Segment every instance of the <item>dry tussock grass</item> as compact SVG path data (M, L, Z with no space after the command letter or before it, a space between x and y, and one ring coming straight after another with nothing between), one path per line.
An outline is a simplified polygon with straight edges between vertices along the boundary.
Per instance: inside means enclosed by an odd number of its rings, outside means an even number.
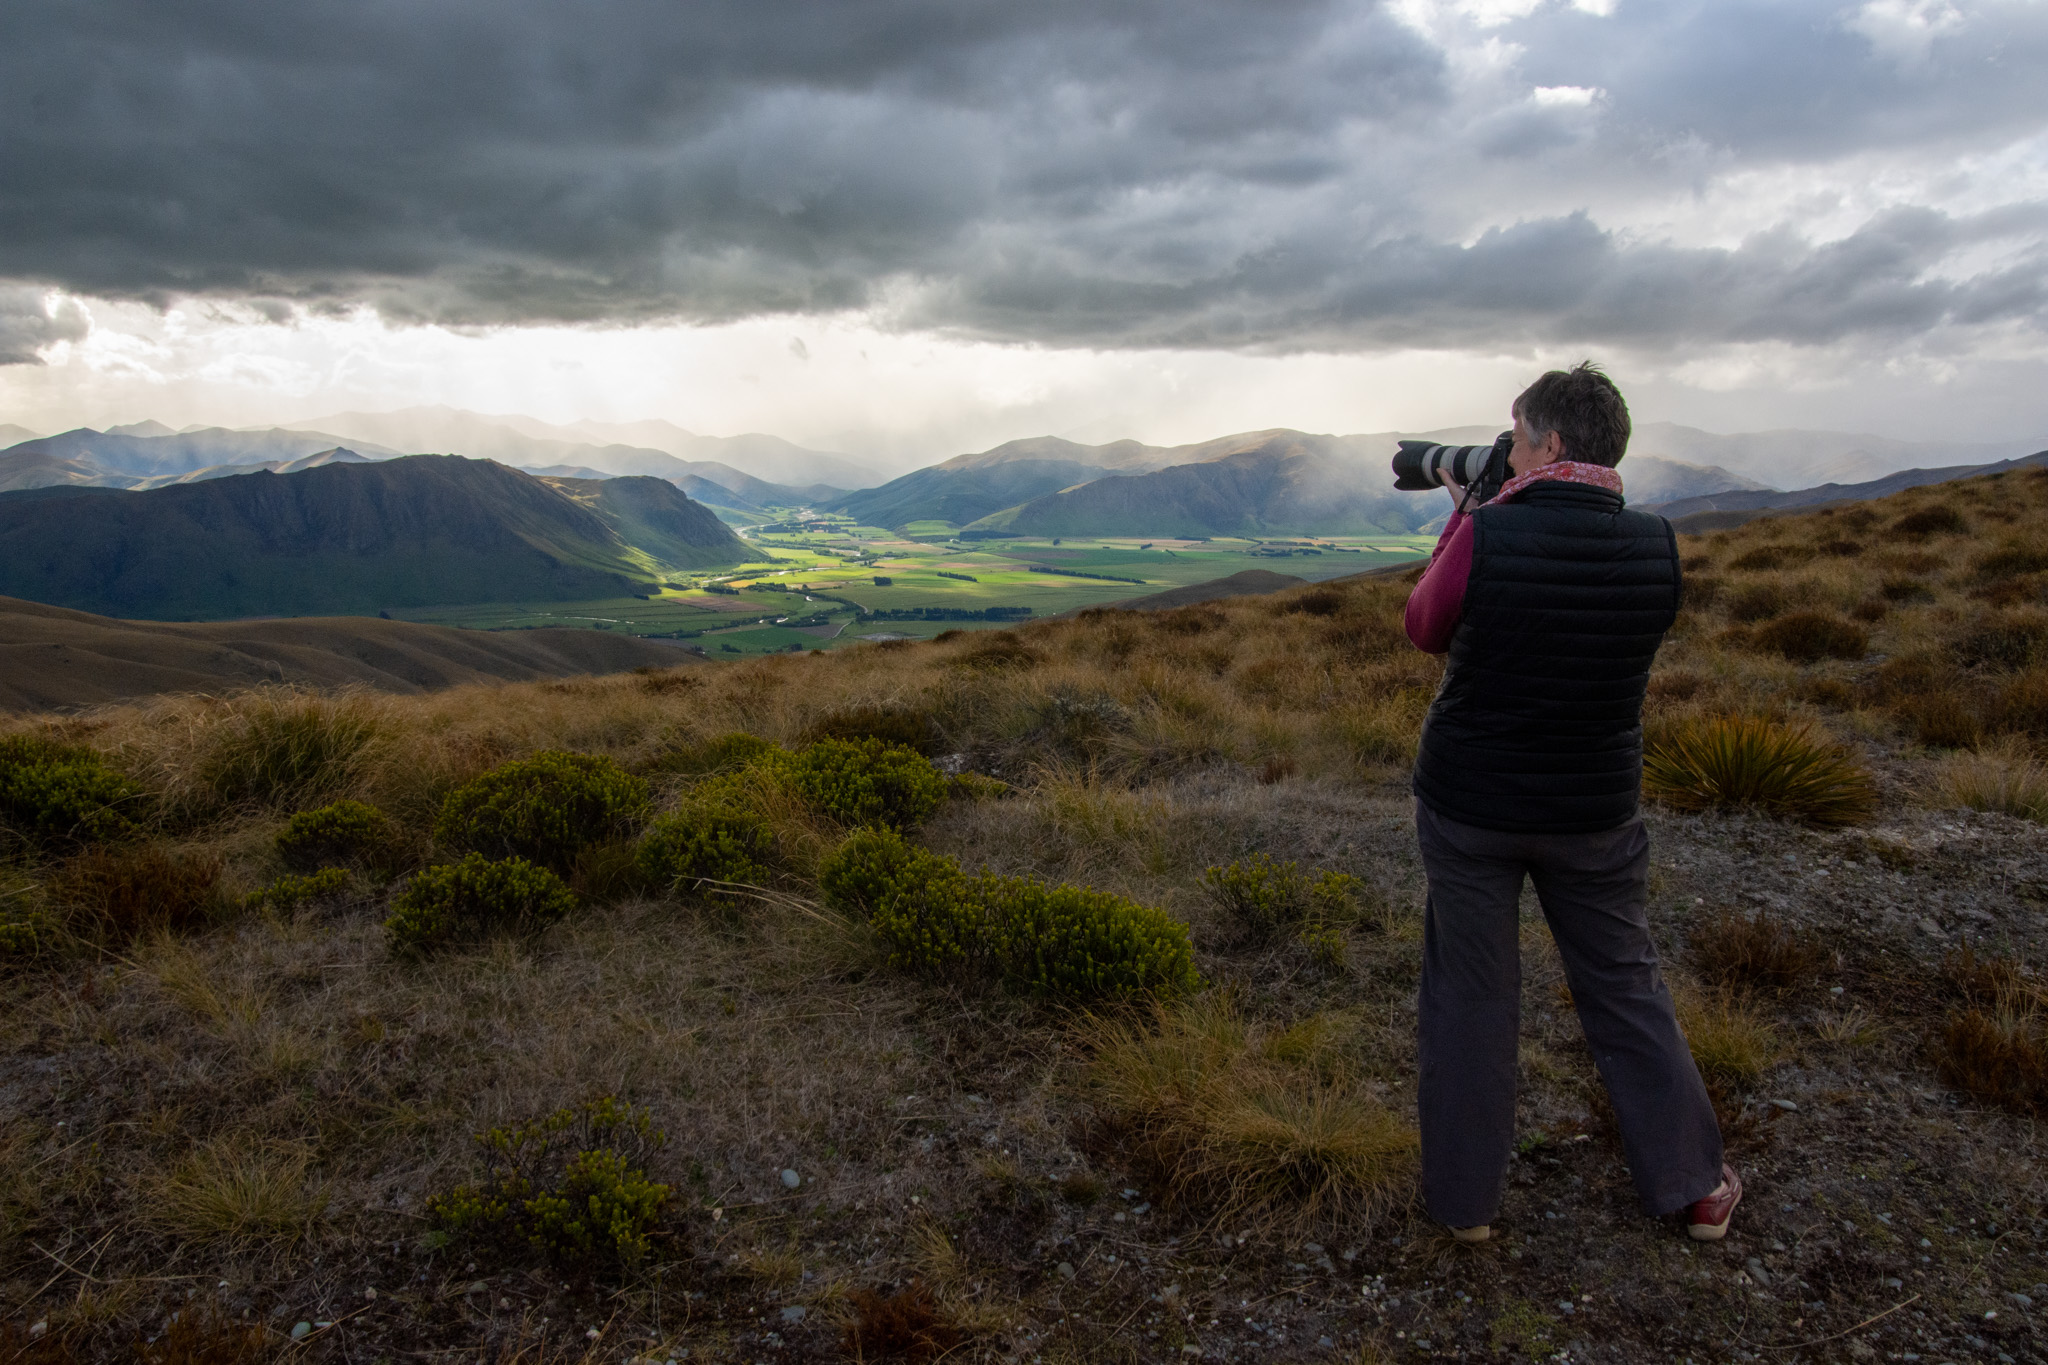
M1363 1224L1406 1200L1415 1167L1418 1138L1364 1075L1340 1020L1322 1014L1289 1028L1248 1023L1228 997L1212 995L1183 1005L1157 1008L1149 1019L1096 1019L1084 1031L1093 1055L1088 1077L1099 1108L1133 1131L1133 1144L1176 1198L1229 1220L1251 1216L1303 1228Z

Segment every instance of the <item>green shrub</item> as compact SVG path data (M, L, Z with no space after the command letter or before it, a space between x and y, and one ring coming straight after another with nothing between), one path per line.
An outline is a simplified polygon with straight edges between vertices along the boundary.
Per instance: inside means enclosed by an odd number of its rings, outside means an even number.
M559 873L568 872L578 851L588 844L634 833L651 810L646 783L624 771L608 757L547 750L526 759L511 761L458 788L447 797L432 832L436 841L452 849L527 860Z
M245 909L258 910L267 909L280 914L289 912L306 903L340 896L352 889L354 880L349 868L327 867L305 875L286 875L244 898Z
M293 815L276 840L276 847L286 865L299 872L311 872L327 866L349 863L380 866L388 862L399 834L382 812L361 801L345 800Z
M106 766L100 756L90 749L58 744L31 735L0 736L0 823L40 849L71 847L134 836L143 796L132 783Z
M719 888L704 883L765 884L776 847L770 825L751 812L717 804L693 803L678 812L657 818L641 841L635 855L635 869L648 885L666 892L718 894Z
M1232 919L1242 940L1261 945L1305 925L1349 922L1357 917L1356 896L1357 879L1346 874L1328 871L1312 875L1292 861L1278 862L1262 853L1248 859L1206 869L1203 882L1210 896Z
M153 930L185 931L203 926L218 904L217 885L223 865L218 858L196 855L171 855L156 846L89 850L66 863L50 881L49 896L74 931L114 945Z
M1172 997L1198 985L1186 926L1163 912L1113 894L1067 885L1052 886L1022 878L977 878L977 889L1001 974L1010 988L1046 996L1081 1000L1151 993Z
M515 857L494 861L472 852L459 863L431 868L416 874L398 897L385 927L395 951L419 952L500 932L531 933L569 915L577 905L576 897L553 872Z
M218 800L228 805L252 804L291 809L348 788L362 777L381 729L373 703L360 696L324 697L282 689L251 694L237 701L212 738L212 748L199 762L199 778Z
M828 906L850 915L868 919L899 888L929 880L952 867L951 861L912 845L896 830L870 828L855 831L826 856L819 868L819 885Z
M817 741L786 762L786 772L794 789L816 808L847 826L916 827L944 801L948 781L917 751L875 739Z
M1820 826L1848 825L1868 817L1876 809L1877 795L1871 776L1838 747L1817 739L1804 727L1788 727L1755 717L1718 718L1682 727L1646 748L1643 789L1652 798L1680 810L1753 806L1777 816Z
M857 885L871 907L871 925L892 951L891 964L929 979L952 981L992 977L1014 991L1080 1000L1148 993L1171 997L1198 985L1186 927L1163 912L1108 893L1014 877L966 876L953 859L914 850L906 860L878 841L842 864L842 895ZM898 875L891 885L885 875L892 866Z
M487 1170L483 1180L428 1199L427 1212L445 1238L467 1242L475 1250L509 1256L535 1252L565 1272L596 1273L634 1268L646 1260L660 1236L661 1217L671 1197L671 1187L650 1180L644 1168L667 1142L646 1111L607 1096L528 1123L491 1130L477 1136Z

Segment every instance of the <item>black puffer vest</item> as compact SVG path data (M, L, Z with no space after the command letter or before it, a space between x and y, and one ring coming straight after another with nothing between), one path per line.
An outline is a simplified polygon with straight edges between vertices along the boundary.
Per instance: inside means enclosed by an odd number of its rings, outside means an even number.
M1482 828L1515 833L1574 833L1610 830L1628 822L1638 811L1642 758L1641 711L1652 659L1677 612L1680 575L1674 531L1663 517L1624 510L1622 496L1596 487L1553 480L1532 485L1514 501L1475 512L1472 571L1442 684L1425 722L1413 785L1418 798L1443 817Z

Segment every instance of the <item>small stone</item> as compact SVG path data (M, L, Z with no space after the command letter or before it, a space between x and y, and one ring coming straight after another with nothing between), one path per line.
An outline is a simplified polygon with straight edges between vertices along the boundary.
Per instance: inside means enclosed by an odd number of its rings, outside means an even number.
M586 1330L585 1338L593 1341L599 1339L602 1335L600 1329L594 1327Z
M1191 1344L1181 1346L1180 1350L1181 1354L1197 1358L1201 1357L1203 1353L1201 1346Z
M1923 932L1931 936L1940 937L1943 932L1940 926L1932 919L1923 917L1918 922L1917 927Z
M1760 1287L1769 1288L1771 1283L1771 1279L1758 1258L1750 1258L1744 1263L1751 1279Z
M1071 1262L1063 1261L1056 1266L1057 1273L1064 1279L1070 1281L1074 1280L1077 1272Z
M2023 1310L2027 1310L2033 1308L2034 1300L2026 1294L2014 1292L2008 1295L2011 1302Z
M1775 1107L1785 1112L1797 1112L1798 1107L1795 1102L1785 1099L1773 1099L1769 1102Z
M366 1300L375 1301L378 1297L378 1291L373 1287L369 1287L364 1292Z
M808 1314L808 1308L802 1305L790 1305L782 1309L780 1314L782 1322L786 1325L794 1325L799 1324L805 1320Z
M48 1324L46 1320L40 1320L30 1326L29 1335L31 1340L36 1340L45 1335L48 1329Z
M793 1190L799 1187L801 1183L801 1177L795 1169L783 1169L780 1174L781 1183L787 1188Z
M313 1329L310 1322L302 1320L294 1325L289 1334L292 1341L299 1341L310 1335Z

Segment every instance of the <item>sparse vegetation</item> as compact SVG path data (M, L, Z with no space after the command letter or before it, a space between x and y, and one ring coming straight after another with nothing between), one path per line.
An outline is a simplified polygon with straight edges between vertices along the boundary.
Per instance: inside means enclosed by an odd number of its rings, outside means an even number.
M1413 1000L1424 905L1405 769L1440 669L1402 639L1397 573L1155 613L1106 612L909 642L694 667L691 686L640 673L403 696L282 692L166 699L20 723L9 747L91 769L120 794L105 838L7 813L0 918L15 1121L0 1131L0 1223L17 1249L0 1356L122 1359L192 1323L262 1324L260 1354L349 1357L740 1359L892 1350L1064 1360L1385 1355L1554 1353L1582 1337L1634 1358L1680 1357L1735 1326L1666 1227L1639 1218L1547 934L1527 926L1519 1126L1498 1243L1452 1249L1415 1205ZM2012 1256L1976 1255L1976 1229L2030 1227L2042 1056L2040 826L1972 811L2024 812L2048 734L2048 664L2028 641L2048 580L2032 555L2048 477L2018 476L1682 537L1689 595L1649 685L1652 927L1739 1167L1760 1177L1739 1218L1743 1255L1817 1292L1741 1295L1757 1350L1829 1336L1920 1292L1924 1302L1842 1339L1930 1359L1980 1354L1944 1323L2025 1349L1998 1293L2036 1293ZM486 783L556 850L547 870L431 835L452 795L550 753L592 759L599 816L551 825L539 784ZM492 1206L509 1168L470 1139L600 1094L631 1095L676 1143L656 1155L564 1136L524 1196ZM1810 1236L1879 1203L1944 1211L1904 1295L1887 1285L1882 1239ZM1816 819L1806 751L1832 755L1864 831ZM1867 654L1777 648L1809 611L1867 632ZM1730 751L1659 787L1658 764L1717 734ZM745 883L744 914L703 914L717 883ZM1896 535L1895 521L1949 503L1957 515ZM1674 1305L1669 1316L1623 1312L1630 1293Z

